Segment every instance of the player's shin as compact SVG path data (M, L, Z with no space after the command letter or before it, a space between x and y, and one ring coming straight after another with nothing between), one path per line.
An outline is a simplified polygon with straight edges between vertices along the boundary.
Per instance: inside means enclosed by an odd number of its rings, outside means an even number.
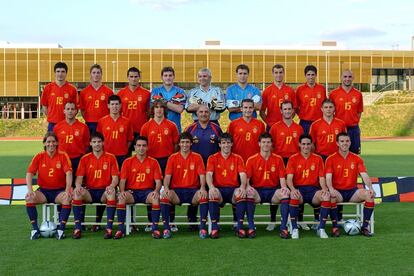
M297 229L298 227L297 225L298 217L300 210L300 206L299 208L300 201L297 199L290 199L289 204L289 212L291 220L292 227L293 229Z
M152 231L154 231L158 229L158 225L160 216L160 205L158 204L152 204L151 216L152 222Z
M82 216L83 210L83 201L81 200L77 200L73 199L72 202L74 216L75 224L75 229L81 230L81 226L83 215Z
M367 228L370 221L371 216L373 212L375 204L374 202L368 202L366 201L364 205L363 214L363 220L362 228Z
M201 198L199 203L200 213L200 230L203 229L205 229L207 220L208 210L209 206L208 201L209 200L205 198Z
M29 217L33 230L39 230L38 223L37 225L37 220L38 214L37 213L36 204L34 203L26 203L26 207L27 213Z
M326 224L327 218L330 212L331 208L331 203L328 201L323 201L321 202L320 213L320 220L319 218L320 223L318 227L318 229L324 229Z
M107 206L106 204L107 210L107 224L106 228L108 229L112 229L113 223L114 218L116 209L116 201L114 200L107 200Z
M118 204L117 207L118 225L118 229L124 233L125 233L125 228L126 210L126 205L124 204Z
M218 230L219 209L219 198L212 198L214 199L210 199L208 204L209 206L209 212L211 217L212 225L212 230Z
M289 212L289 198L282 198L280 201L281 219L281 223L280 230L286 230L287 228L287 223Z

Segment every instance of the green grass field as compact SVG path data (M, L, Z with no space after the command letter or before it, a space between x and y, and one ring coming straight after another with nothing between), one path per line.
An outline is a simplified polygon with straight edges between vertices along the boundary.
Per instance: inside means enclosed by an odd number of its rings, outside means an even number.
M338 239L319 240L312 231L306 232L302 231L300 240L281 240L275 232L266 232L263 225L258 227L258 237L253 240L241 240L235 237L229 227L223 227L222 236L217 240L200 240L195 232L188 232L184 226L171 240L154 240L142 230L120 241L104 240L102 232L98 233L85 232L81 240L68 239L61 241L46 239L35 241L28 240L30 228L24 206L0 206L0 244L4 252L0 256L0 275L50 275L58 273L63 275L74 274L95 275L124 274L128 275L143 274L196 275L216 273L220 275L272 275L276 274L309 275L324 274L355 275L413 275L414 271L413 253L414 243L414 226L411 222L414 209L414 205L409 203L382 203L376 207L375 237L369 239L361 236L349 237L344 235ZM371 176L392 176L413 175L412 170L414 163L414 141L370 141L362 143L363 156ZM0 177L24 177L26 168L33 155L42 149L41 142L10 142L0 141ZM267 213L269 208L261 205L256 212ZM177 208L178 213L183 213L185 208ZM69 225L67 235L73 229ZM137 211L142 215L143 209Z

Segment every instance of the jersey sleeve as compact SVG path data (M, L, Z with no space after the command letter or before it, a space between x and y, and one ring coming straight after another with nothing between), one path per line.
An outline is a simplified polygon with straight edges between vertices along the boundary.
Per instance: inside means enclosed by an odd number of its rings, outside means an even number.
M37 154L32 160L28 167L27 172L28 173L32 173L30 174L36 175L37 171L38 171L40 156L40 154Z
M206 172L213 172L214 174L214 169L216 166L216 159L214 155L213 155L209 157L207 161L207 165Z
M88 127L85 124L84 126L83 137L82 142L83 140L84 149L87 149L89 147L90 143L90 135Z
M246 171L247 177L248 179L252 177L253 175L253 163L252 159L249 158L247 161L246 166Z
M45 86L45 87L41 96L40 104L43 106L48 106L49 89L49 86Z
M162 180L162 172L159 164L156 160L152 160L155 162L153 162L154 176L154 180Z
M84 157L82 157L79 162L79 164L76 172L76 176L85 176L86 172L85 164L86 162L86 158Z
M264 111L267 109L268 102L267 95L268 94L267 89L265 89L262 94L262 103L261 110Z
M237 169L239 173L246 173L246 167L242 158L240 157L242 156L237 156Z
M205 175L206 171L205 172L205 167L201 156L199 155L198 154L197 161L197 173L200 175Z
M332 157L328 157L326 160L325 167L325 174L332 173L333 173L333 166Z
M279 170L278 175L279 173L279 178L284 178L286 175L285 167L283 161L284 160L280 157L278 157L278 166Z
M358 172L361 173L365 172L366 173L367 171L366 166L365 168L364 161L361 159L363 158L358 157Z
M112 154L110 158L111 166L111 176L119 176L119 169L117 161L115 156L113 155Z
M127 160L125 160L122 166L121 170L120 179L126 179L128 178L128 174L130 170L130 165L129 167L130 161L128 158Z
M131 123L132 122L128 120L128 128L127 126L128 130L127 141L130 142L134 141L134 137L133 128Z
M68 171L72 171L72 166L69 156L65 153L63 153L62 159L63 169L63 170L66 174Z
M290 174L294 174L295 172L295 167L297 166L295 166L293 158L289 158L286 169L286 175Z
M318 166L319 168L318 175L320 177L325 177L325 170L323 161L322 157L318 156L318 164L319 162Z
M165 175L172 175L174 166L174 155L168 158L166 167L165 171Z
M172 139L174 144L178 144L179 138L179 134L177 126L174 124L172 124L172 133L173 139Z

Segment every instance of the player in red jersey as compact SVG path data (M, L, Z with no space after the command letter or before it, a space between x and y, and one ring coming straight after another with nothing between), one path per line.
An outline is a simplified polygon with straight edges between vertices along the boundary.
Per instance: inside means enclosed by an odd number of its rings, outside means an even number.
M349 134L345 133L339 133L336 138L337 143L339 148L338 151L327 158L325 171L326 173L326 183L329 189L331 196L331 211L333 227L333 236L339 237L340 233L337 223L338 215L338 211L336 207L336 202L365 202L363 213L363 223L361 231L362 235L369 237L373 236L368 228L369 222L375 205L374 200L375 195L370 178L364 165L362 158L350 151L351 140ZM369 190L363 189L358 189L356 185L358 173Z
M121 98L117 95L113 95L108 98L108 106L110 114L102 118L98 122L97 131L103 134L105 138L105 151L114 154L116 157L118 162L118 166L121 167L123 162L128 156L128 150L134 138L133 134L133 130L129 119L121 115Z
M242 157L232 152L233 138L229 133L223 133L219 138L220 153L219 152L209 157L207 164L206 177L206 181L209 188L209 210L212 222L212 231L210 235L211 238L219 238L219 228L218 223L220 215L219 206L223 207L226 202L236 206L237 220L237 233L242 236L246 236L244 230L242 229L245 210L246 181L246 170Z
M93 151L82 157L80 161L76 179L76 187L73 192L73 208L75 223L75 229L72 236L75 240L81 238L81 222L83 217L82 213L83 209L83 203L106 203L107 209L107 223L104 238L108 239L112 238L112 228L116 207L116 188L118 184L118 179L119 171L117 161L114 155L104 151L104 137L100 132L91 133L90 145Z
M279 107L283 101L291 101L295 110L297 107L296 100L296 96L294 90L289 86L284 83L284 75L285 73L283 65L277 64L272 67L272 74L274 78L274 82L263 91L262 98L262 104L261 108L260 115L267 125L268 130L274 124L282 119L281 112L280 114Z
M257 119L253 118L254 106L254 101L251 99L242 99L241 105L242 117L230 122L228 129L228 133L232 135L234 140L234 144L233 153L240 155L245 162L251 156L259 152L259 145L255 143L258 139L259 135L266 131L264 123Z
M308 135L300 135L299 142L300 152L293 155L289 158L286 171L287 177L287 184L290 190L290 200L289 209L292 227L292 239L299 239L299 233L297 221L300 209L299 205L305 203L311 204L313 206L321 206L320 217L320 223L318 227L317 233L320 238L329 238L325 231L325 224L330 211L330 195L325 183L325 176L323 160L320 156L311 152L312 148L312 138Z
M113 91L107 86L102 84L102 67L98 64L93 64L90 68L90 84L80 92L80 101L79 103L81 112L87 126L88 126L90 133L96 132L97 123L99 119L109 114L107 104L109 96L113 95Z
M159 239L161 235L158 229L158 225L160 214L160 205L159 201L162 182L162 174L161 169L158 163L154 158L147 156L148 146L149 143L147 138L143 136L138 136L135 145L135 149L136 155L126 159L121 169L120 192L118 199L118 215L119 229L115 235L114 239L119 239L125 236L125 225L124 225L126 216L125 205L127 204L142 203L151 204L152 208L152 238Z
M132 126L134 134L134 139L138 136L141 129L144 124L148 120L149 114L151 95L150 91L144 88L140 85L140 81L141 73L136 67L130 67L127 72L128 84L129 85L119 91L117 95L121 98L122 104L122 115L130 119ZM132 152L134 147L132 145L130 148L130 153Z
M55 124L65 119L63 111L66 102L73 102L78 104L78 94L76 88L72 85L67 82L66 79L68 68L66 63L61 62L57 62L54 66L55 77L55 81L45 86L42 93L40 101L41 107L42 105L43 113L47 116L48 126L48 131L53 131Z
M287 161L290 156L298 152L299 152L299 137L303 134L303 130L301 126L293 121L294 114L294 107L292 102L288 101L285 101L280 104L280 109L282 116L282 120L272 126L269 132L273 139L274 145L273 152L283 157L284 163L287 164Z
M191 151L192 137L188 132L183 132L179 138L180 151L171 155L168 160L165 173L163 191L161 195L161 209L164 227L163 238L170 238L171 234L169 222L170 208L170 204L178 205L176 204L186 203L196 205L200 205L200 230L199 234L200 238L206 238L208 234L205 228L207 219L208 209L208 195L206 190L205 169L201 155Z
M281 217L280 236L285 239L290 238L286 227L289 209L289 190L286 185L284 164L282 158L272 152L272 138L269 133L264 133L259 136L259 142L260 152L252 156L248 159L246 164L248 183L246 190L247 198L247 210L248 228L247 237L252 238L256 236L254 221L255 204L258 203L264 202L281 205Z
M76 104L72 102L66 102L64 110L65 119L56 124L54 128L54 131L58 138L60 142L59 149L67 153L71 161L73 173L75 176L78 166L79 162L82 156L87 152L89 145L89 140L90 136L88 128L85 124L76 119L77 109Z
M33 228L31 232L30 240L40 239L40 233L37 221L37 213L36 204L53 203L62 204L62 209L59 216L60 224L55 238L60 239L66 238L64 232L66 223L69 217L71 206L70 204L71 200L70 191L73 177L70 160L66 153L58 151L58 140L56 135L52 132L47 132L43 139L44 151L36 155L32 160L27 170L26 179L27 187L28 191L25 198L27 212ZM33 192L33 176L38 174L37 184L40 188Z
M362 94L360 91L353 87L353 81L354 77L352 72L349 70L345 70L342 74L342 85L330 93L329 98L334 102L336 110L334 115L339 119L343 120L347 128L347 131L351 139L350 151L359 155L361 146L360 137L360 132L359 123L363 109L363 99Z
M317 72L317 68L312 65L307 65L304 70L305 75L306 79L306 83L300 86L296 90L297 110L300 120L300 124L303 129L305 134L309 134L309 129L312 123L322 117L321 107L323 102L326 98L326 92L325 87L317 83L316 82Z
M346 132L346 127L344 122L338 118L334 117L335 110L335 106L333 102L329 99L325 99L322 104L321 111L322 109L323 117L315 121L311 126L309 133L315 145L315 152L321 156L325 160L330 155L334 153L338 150L338 146L336 142L336 135L342 132Z

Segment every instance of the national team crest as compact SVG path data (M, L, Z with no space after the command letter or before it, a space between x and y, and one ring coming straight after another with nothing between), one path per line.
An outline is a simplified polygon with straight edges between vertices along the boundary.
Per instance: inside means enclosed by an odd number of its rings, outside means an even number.
M121 133L124 132L124 127L122 125L119 129L119 130Z
M232 163L230 167L230 170L233 171L235 167L233 163Z
M310 168L313 172L315 169L315 164L312 164Z
M258 130L255 126L253 129L253 133L257 133L258 131Z
M142 101L142 97L140 95L138 98L139 103L140 102Z
M357 101L357 100L354 96L352 99L353 104L354 103L358 102Z
M164 130L164 134L167 135L168 135L169 131L168 128L165 128Z
M108 166L108 163L106 162L104 162L103 167L104 170L107 170Z
M247 98L251 99L252 98L252 94L250 93L248 93L247 96Z
M150 172L150 168L148 168L150 167L146 168L146 174L149 174Z
M295 138L297 137L297 132L293 132L292 136Z
M318 100L319 99L321 98L321 94L319 92L317 95Z
M214 144L216 139L216 138L215 134L211 134L213 135L210 135L210 143Z
M192 163L190 165L190 170L194 170L195 169L195 165L196 164Z
M104 99L105 101L105 95L101 95L100 99L103 101Z
M194 144L198 144L199 142L199 138L196 136L193 137L193 142Z
M75 130L74 134L75 136L79 136L80 134L79 130Z
M69 94L67 93L65 93L64 96L65 99L68 99L69 98Z
M56 168L59 169L61 168L61 163L59 162L56 163Z
M271 167L271 172L275 172L276 170L276 168L273 164Z
M289 98L288 94L285 94L284 97L285 100L288 100Z
M335 129L335 134L336 136L339 132L339 130L337 129Z
M355 167L355 165L352 161L350 168L351 166L351 169L354 169Z

